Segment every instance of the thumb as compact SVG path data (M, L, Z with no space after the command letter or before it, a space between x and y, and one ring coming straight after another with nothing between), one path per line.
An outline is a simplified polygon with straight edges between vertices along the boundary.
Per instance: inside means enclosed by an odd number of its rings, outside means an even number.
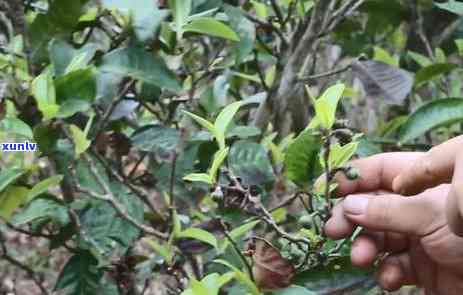
M453 233L463 238L463 173L463 153L460 153L457 157L455 164L454 173L450 192L447 201L447 219L449 226Z
M436 209L428 198L418 197L405 197L398 195L389 194L385 195L353 195L349 196L344 200L343 205L344 214L351 222L369 229L379 231L389 231L412 235L423 235L427 234L434 217L436 216Z

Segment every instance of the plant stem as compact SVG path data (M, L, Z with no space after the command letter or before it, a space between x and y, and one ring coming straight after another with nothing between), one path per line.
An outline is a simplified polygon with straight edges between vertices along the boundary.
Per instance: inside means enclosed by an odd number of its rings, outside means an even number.
M243 254L237 244L230 235L228 230L227 227L223 221L223 220L220 221L222 228L222 230L225 236L232 246L235 251L242 261L247 270L250 277L253 282L254 278L251 264L249 262Z

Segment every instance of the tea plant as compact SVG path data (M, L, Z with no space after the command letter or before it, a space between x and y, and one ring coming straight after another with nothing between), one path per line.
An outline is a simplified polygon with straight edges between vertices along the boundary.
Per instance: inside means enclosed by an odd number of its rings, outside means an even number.
M353 237L337 242L327 239L323 229L337 200L335 176L354 180L362 176L349 165L350 160L392 150L428 150L432 145L461 132L463 109L460 61L463 49L459 17L463 12L458 2L349 0L25 0L0 0L0 270L0 294L181 294L185 295L222 294L382 294L375 283L373 270L353 268L348 256Z

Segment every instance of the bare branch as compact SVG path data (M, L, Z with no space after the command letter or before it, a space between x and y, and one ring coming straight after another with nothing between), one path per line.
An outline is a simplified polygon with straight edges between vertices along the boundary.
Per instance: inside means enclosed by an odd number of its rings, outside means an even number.
M0 256L2 258L9 262L11 264L19 268L25 272L30 279L32 279L35 284L40 289L42 294L48 295L52 294L47 290L43 284L43 281L37 273L31 268L25 264L8 254L8 251L5 243L0 237L0 245L2 250L2 254Z
M92 175L104 191L104 195L99 194L95 192L82 187L78 184L76 184L76 189L80 192L88 195L92 197L109 203L116 211L121 218L127 221L134 226L146 234L155 236L162 239L166 239L167 235L154 229L139 223L127 213L126 209L117 201L108 184L104 180L98 171L97 172L96 166L92 159L85 153L83 156L89 166Z

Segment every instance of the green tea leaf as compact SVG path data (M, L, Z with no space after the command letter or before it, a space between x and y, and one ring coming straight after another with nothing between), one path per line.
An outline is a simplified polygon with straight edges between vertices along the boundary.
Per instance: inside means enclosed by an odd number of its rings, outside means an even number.
M214 125L212 123L205 119L199 116L189 112L185 111L183 111L183 113L189 116L201 126L207 130L214 136L216 136L216 129Z
M199 228L189 228L187 229L182 231L178 234L177 238L188 238L195 239L201 241L210 245L216 249L218 248L218 245L217 240L213 234L209 233L209 232Z
M175 150L179 142L180 138L180 134L176 129L160 125L148 125L142 127L134 132L132 136L132 142L133 146L140 150L148 152L153 152L160 156L164 156L169 154Z
M453 0L449 0L448 2L442 3L434 2L434 6L435 5L440 8L448 11L461 16L463 15L463 3L460 1Z
M18 168L13 167L13 168L6 169L1 171L0 174L0 192L3 192L7 186L11 184L20 177L26 172L24 169Z
M250 232L256 225L260 223L260 220L256 220L258 221L254 221L246 223L232 230L229 234L232 239L236 241L238 238ZM227 240L229 239L225 239L220 247L220 252L223 254L230 244L231 243Z
M25 123L19 119L10 117L6 117L0 121L0 131L4 132L8 135L18 135L28 139L32 139L33 137L33 133L31 128Z
M168 69L163 59L140 48L134 47L127 48L120 48L106 54L103 58L99 70L104 73L111 73L117 75L121 75L145 82L156 86L174 91L179 91L181 87L177 80L175 75Z
M285 160L286 174L289 180L304 188L312 180L321 173L321 166L318 157L322 147L322 141L320 136L309 129L307 129L300 134L289 146L286 153Z
M415 84L418 88L419 87L430 81L431 81L445 74L447 74L454 70L454 69L458 68L458 66L454 64L444 63L437 63L423 68L419 70L416 74L415 79Z
M168 15L168 11L158 9L155 1L147 0L139 0L135 1L127 0L104 0L101 4L110 9L116 9L125 16L130 17L135 34L138 40L142 42L147 42L154 39L156 33L159 29L162 22Z
M231 104L225 107L219 114L214 124L214 129L216 133L218 143L221 149L225 148L225 136L228 129L234 117L240 108L243 104L243 102L239 101Z
M236 33L227 25L213 18L209 17L202 17L200 18L196 18L188 24L184 26L184 32L193 32L202 34L206 34L212 36L230 40L238 42L240 39Z
M91 141L87 139L87 135L77 126L75 125L70 125L70 130L75 147L76 158L77 157L78 157L83 153L90 147L91 143Z
M254 142L242 140L237 142L231 147L228 159L229 167L233 174L241 177L244 183L251 185L261 185L271 183L275 178L274 171L267 152L263 146Z
M332 168L336 168L344 166L352 157L355 153L358 147L358 142L352 142L343 146L336 144L332 145L331 148L329 160L330 166Z
M103 275L102 271L97 268L98 262L89 252L83 252L73 255L68 261L61 272L55 286L54 291L65 290L67 295L95 295L99 293L99 282Z
M218 170L219 172L220 167L226 158L229 152L229 148L227 148L217 152L214 156L213 162L209 172L210 179L214 182L216 181Z
M399 140L402 142L407 142L419 137L428 131L429 131L442 126L447 126L451 124L463 121L463 98L447 98L445 99L438 99L422 106L415 111L401 128L399 134Z
M376 285L371 269L360 269L352 266L349 257L344 257L325 265L300 273L294 278L294 283L300 286L303 286L316 294L343 294L355 290L356 294L365 294Z
M33 186L28 195L27 200L29 202L39 195L47 191L50 187L55 186L60 184L64 176L60 175L55 175L41 181Z
M32 83L32 93L35 98L37 102L38 107L44 116L45 120L53 119L58 113L59 107L56 103L56 92L55 87L50 69L49 68L45 70L41 74L34 79Z
M28 204L26 208L19 212L15 214L11 222L17 226L23 225L31 222L38 221L44 222L49 220L62 227L68 224L70 220L67 207L59 200L55 198L50 196L40 197L33 200ZM31 191L30 193L29 191L27 199L30 200Z
M331 129L335 121L335 115L337 108L339 102L344 92L345 88L344 84L338 84L329 88L324 92L320 98L315 101L315 107L316 115L322 126L326 129Z
M250 279L249 275L243 272L236 267L234 266L230 263L224 260L214 260L215 263L221 264L227 267L232 270L235 274L235 277L239 282L245 286L252 295L261 295L261 293L258 289L254 282Z
M212 180L209 174L201 173L193 173L183 177L183 180L187 181L196 182L203 182L212 185L214 182L213 178Z
M301 286L295 286L295 285L280 290L274 291L269 294L274 295L316 295L318 294L305 288Z
M192 0L169 0L169 7L171 8L173 16L175 23L175 27L177 34L177 36L178 40L182 39L183 33L183 28L187 22L189 16L191 12L192 6Z
M83 69L79 69L60 77L55 81L56 89L56 93L57 101L61 104L72 100L79 101L85 101L90 103L94 101L96 97L97 91L97 83L94 68L90 67Z
M9 221L14 212L19 208L27 198L29 191L27 188L18 186L10 186L0 193L0 217L7 221Z

